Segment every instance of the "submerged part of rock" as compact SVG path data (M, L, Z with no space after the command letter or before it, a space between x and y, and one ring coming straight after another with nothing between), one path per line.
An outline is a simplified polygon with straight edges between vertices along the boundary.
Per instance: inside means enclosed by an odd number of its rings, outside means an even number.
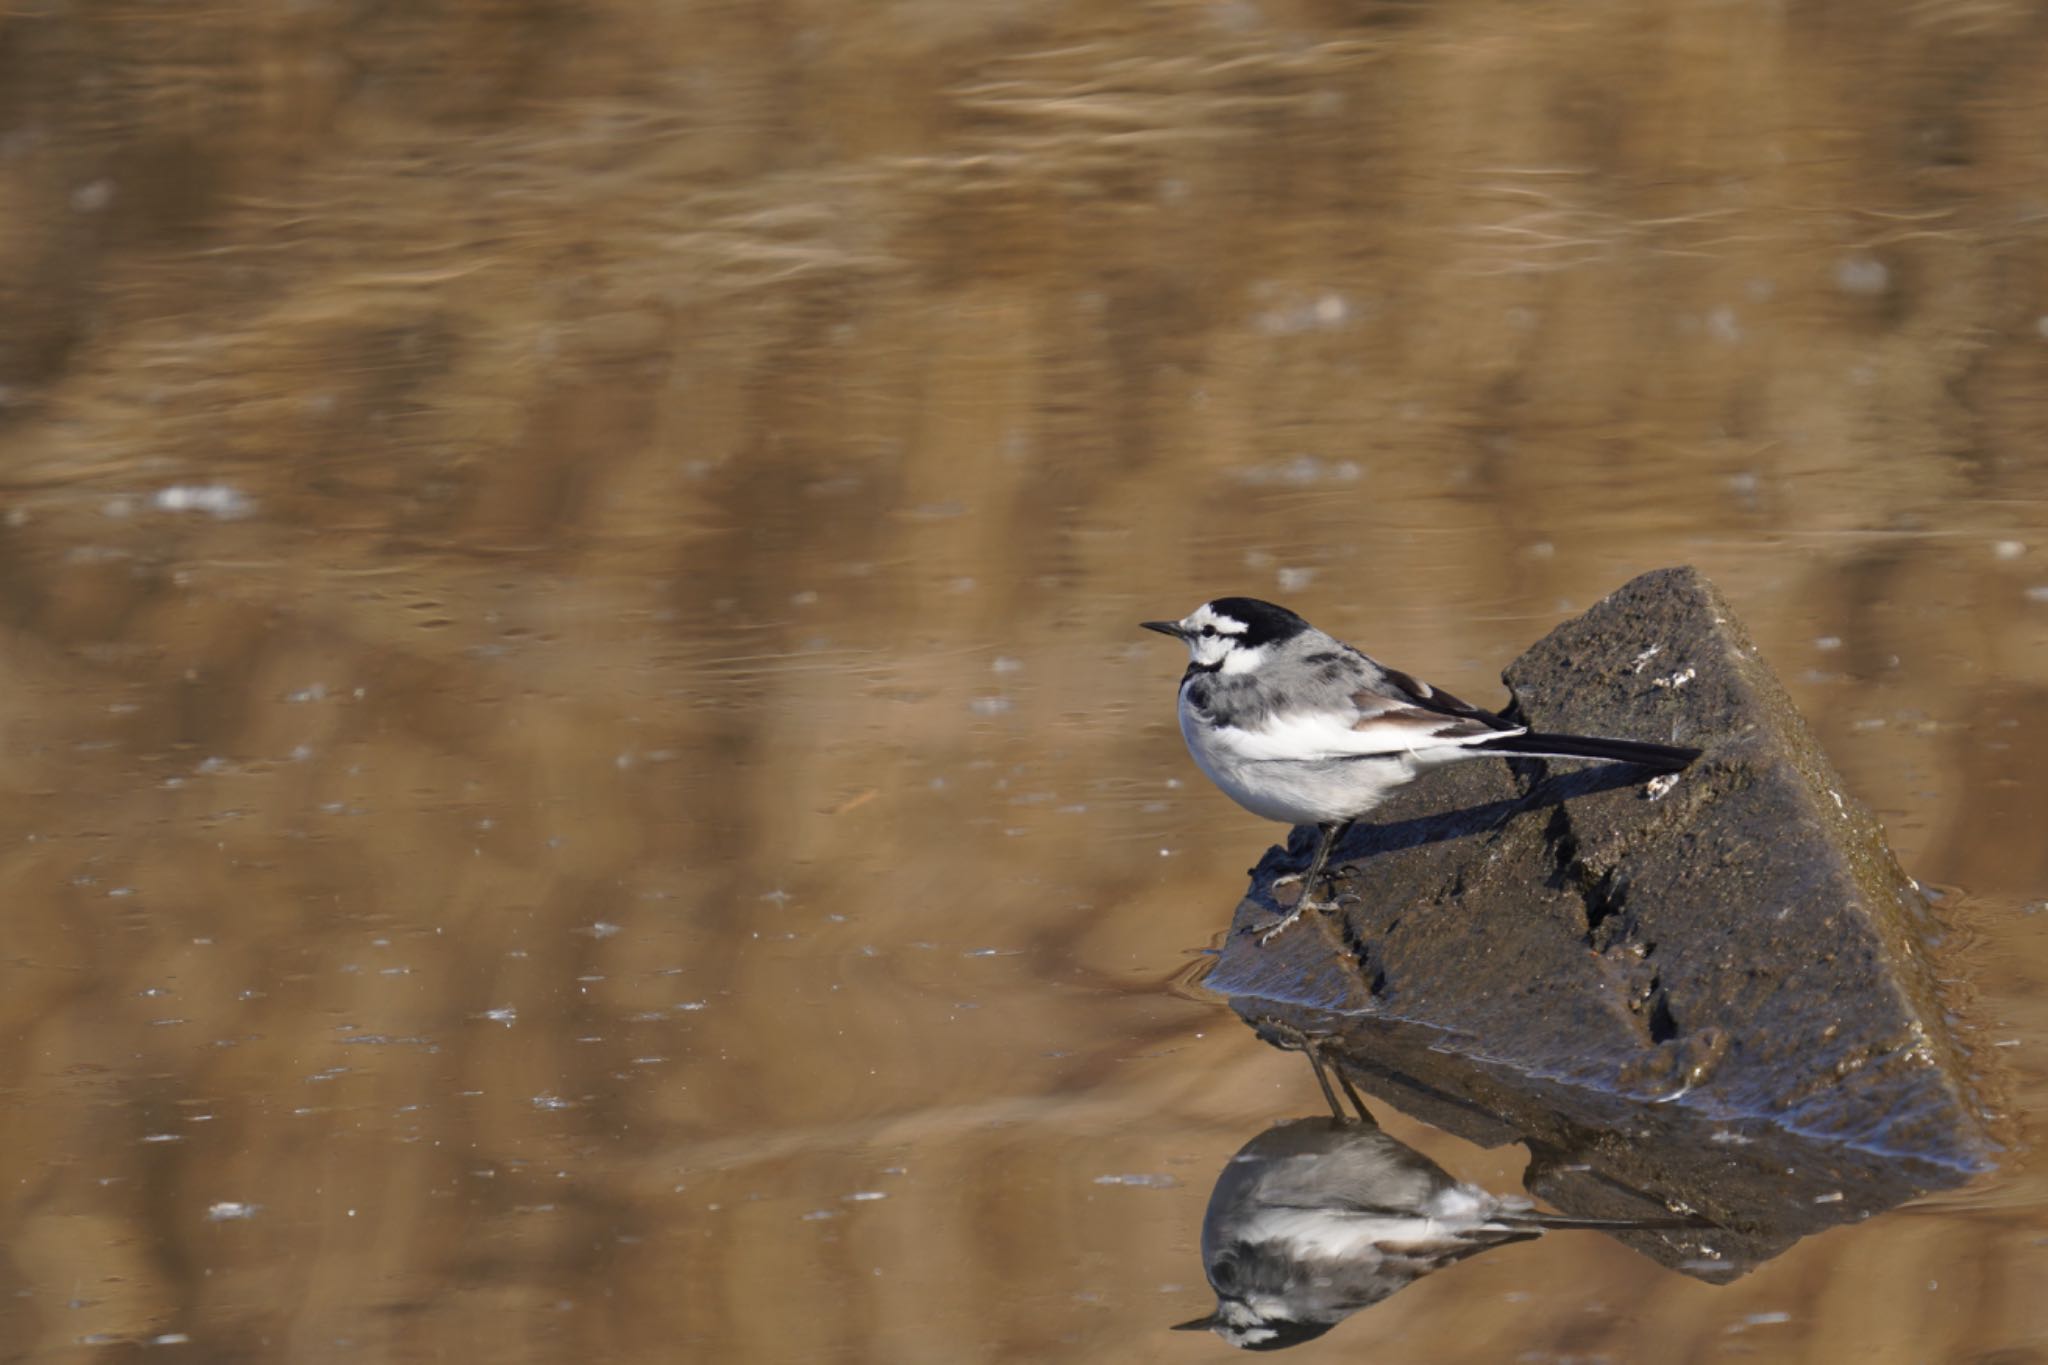
M1299 892L1271 884L1306 859L1306 844L1265 856L1208 983L1247 1018L1327 1036L1326 1054L1382 1099L1471 1141L1530 1145L1529 1189L1567 1213L1628 1218L1682 1206L1708 1216L1722 1231L1628 1234L1636 1248L1690 1274L1723 1279L1821 1229L1855 1221L1989 1170L1995 1150L1944 1019L1926 949L1939 929L1924 899L1894 861L1876 821L1850 798L1718 592L1690 568L1647 573L1537 644L1508 670L1513 716L1537 729L1699 745L1707 751L1685 774L1649 782L1629 767L1545 761L1461 764L1430 776L1353 833L1342 848L1355 901L1338 914L1310 915L1265 946L1258 938Z

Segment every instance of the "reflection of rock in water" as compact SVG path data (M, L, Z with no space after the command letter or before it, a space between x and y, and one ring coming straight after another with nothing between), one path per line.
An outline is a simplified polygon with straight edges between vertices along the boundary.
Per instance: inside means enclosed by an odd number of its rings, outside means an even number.
M1212 1315L1177 1326L1185 1330L1209 1328L1236 1347L1265 1350L1296 1345L1321 1335L1353 1313L1379 1302L1422 1276L1494 1247L1535 1238L1550 1229L1583 1228L1613 1231L1686 1228L1693 1224L1685 1219L1617 1220L1581 1219L1534 1212L1525 1200L1501 1197L1455 1179L1422 1154L1378 1129L1346 1083L1359 1118L1344 1118L1317 1063L1332 1117L1282 1121L1251 1140L1232 1157L1218 1177L1203 1223L1201 1242L1206 1274L1218 1301Z
M1478 1143L1528 1142L1531 1191L1572 1212L1627 1217L1682 1203L1729 1230L1704 1248L1638 1238L1644 1253L1702 1278L1724 1278L1820 1229L1857 1220L1989 1169L1993 1149L1951 1043L1922 944L1935 926L1921 896L1892 860L1876 822L1841 796L1839 782L1716 592L1688 570L1648 574L1550 635L1510 668L1516 718L1550 731L1658 733L1708 750L1686 774L1644 786L1611 771L1463 765L1419 783L1346 841L1358 903L1261 946L1257 933L1286 908L1271 885L1300 855L1268 854L1208 983L1245 1014L1331 1035L1330 1051L1368 1088L1411 1113Z

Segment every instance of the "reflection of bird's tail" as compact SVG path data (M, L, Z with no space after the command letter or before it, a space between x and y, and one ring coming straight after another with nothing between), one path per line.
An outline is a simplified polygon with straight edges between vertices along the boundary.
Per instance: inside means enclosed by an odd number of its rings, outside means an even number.
M1646 742L1592 737L1526 732L1483 741L1467 746L1473 750L1534 757L1572 757L1629 763L1662 771L1677 771L1686 767L1702 753L1699 749Z
M1512 1226L1527 1226L1550 1230L1599 1230L1611 1232L1630 1231L1697 1229L1716 1226L1706 1219L1695 1215L1672 1215L1664 1218L1614 1219L1526 1212L1500 1214L1496 1221Z

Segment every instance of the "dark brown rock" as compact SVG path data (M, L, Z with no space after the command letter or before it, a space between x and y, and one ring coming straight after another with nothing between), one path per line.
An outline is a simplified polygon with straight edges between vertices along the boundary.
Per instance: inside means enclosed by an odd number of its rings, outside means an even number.
M1209 983L1255 1024L1265 1018L1332 1037L1330 1052L1365 1086L1402 1109L1477 1142L1531 1145L1530 1189L1569 1213L1628 1216L1671 1204L1702 1212L1726 1232L1632 1235L1638 1248L1690 1273L1723 1278L1819 1229L1861 1218L1989 1169L1995 1149L1946 1030L1924 946L1939 929L1923 897L1898 867L1875 820L1842 791L1840 782L1718 592L1690 568L1645 574L1537 644L1507 671L1515 715L1537 729L1694 744L1706 753L1677 779L1647 784L1639 769L1558 761L1472 762L1421 781L1345 841L1355 902L1338 915L1310 916L1263 947L1257 934L1284 909L1270 882L1306 861L1306 833L1262 861Z

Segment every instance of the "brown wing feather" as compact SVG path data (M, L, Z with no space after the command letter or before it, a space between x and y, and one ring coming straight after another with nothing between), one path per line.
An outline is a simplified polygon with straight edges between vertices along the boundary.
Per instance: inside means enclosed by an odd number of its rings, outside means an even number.
M1414 705L1446 715L1482 721L1491 729L1519 729L1496 714L1475 706L1400 671L1381 667L1387 683L1402 694Z
M1397 670L1382 668L1387 690L1367 688L1354 693L1351 700L1358 713L1353 730L1378 729L1413 730L1417 738L1458 739L1520 729L1499 717Z
M1392 1259L1411 1261L1419 1273L1426 1273L1447 1264L1462 1260L1497 1246L1535 1239L1541 1234L1539 1230L1498 1230L1491 1228L1473 1228L1463 1235L1434 1238L1415 1238L1402 1241L1387 1240L1374 1243L1375 1249Z
M1374 731L1406 736L1416 741L1457 739L1495 734L1495 728L1473 718L1464 718L1411 706L1390 704L1365 692L1360 695L1359 715L1350 728L1355 731Z

